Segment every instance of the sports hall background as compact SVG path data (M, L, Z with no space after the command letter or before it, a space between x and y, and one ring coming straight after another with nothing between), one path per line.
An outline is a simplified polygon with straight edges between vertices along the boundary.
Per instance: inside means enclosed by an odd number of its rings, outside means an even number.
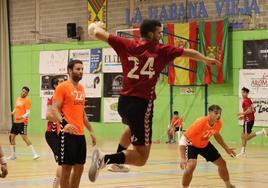
M87 21L88 17L87 4L87 0L9 0L11 51L11 59L12 101L14 102L19 94L23 85L28 85L31 90L29 94L32 103L30 119L28 130L30 134L38 134L43 135L46 127L46 122L41 119L40 77L39 72L39 52L45 50L84 49L102 47L107 47L107 45L98 41L89 41L87 34ZM245 23L244 28L229 32L229 81L223 85L210 85L208 90L209 94L208 100L210 104L219 104L223 109L223 124L222 135L227 142L240 143L240 138L241 128L238 124L237 116L236 115L239 110L239 95L238 91L239 77L239 71L242 67L243 59L243 40L248 40L265 39L268 35L268 0L257 0L260 10L260 14L248 16L239 16L229 17L229 21L241 20ZM185 3L185 0L167 0L163 1L159 0L108 0L106 9L107 17L107 29L113 33L118 29L124 29L129 27L125 23L125 14L126 8L130 8L132 14L137 7L139 7L143 15L148 15L148 7L165 5ZM174 88L174 110L178 110L184 117L186 128L195 118L204 115L204 95L203 88L199 88L194 95L179 95L179 88ZM158 83L157 90L157 99L155 102L153 126L153 140L159 139L165 132L169 118L169 86L166 80L163 80ZM114 138L118 139L125 126L120 123L93 123L97 136L107 138ZM74 22L78 26L82 27L83 31L82 40L78 41L67 38L66 23ZM215 0L206 0L204 3L209 16L208 20L219 18L215 9ZM268 144L268 141L261 137L250 142L250 144ZM239 6L243 7L244 1L240 1ZM31 31L39 31L40 35L33 32ZM254 20L254 25L248 23ZM223 6L223 12L227 9ZM167 22L174 22L174 20L170 20ZM249 5L253 0L249 0Z

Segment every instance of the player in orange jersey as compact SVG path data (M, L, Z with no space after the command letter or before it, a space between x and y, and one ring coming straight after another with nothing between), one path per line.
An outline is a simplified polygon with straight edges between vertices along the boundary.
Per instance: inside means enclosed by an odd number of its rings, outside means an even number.
M11 154L7 159L11 160L15 160L16 159L15 146L15 139L16 135L20 134L22 137L24 141L31 150L32 151L33 159L35 160L39 158L40 157L35 150L32 144L27 135L27 131L28 119L30 112L31 103L29 99L27 97L30 90L26 85L22 89L20 96L17 98L16 102L15 107L12 113L14 116L14 120L9 137L11 146Z
M53 101L51 109L53 113L47 114L48 119L53 122L61 124L61 130L59 135L60 141L59 145L60 149L59 156L59 163L62 167L62 171L60 183L60 186L64 188L78 188L80 183L81 176L83 171L86 160L86 142L84 132L84 128L86 127L90 133L91 139L94 146L96 142L95 134L90 124L84 111L85 101L85 94L84 87L78 82L82 79L83 73L83 65L82 61L78 60L71 60L68 64L67 69L69 76L69 80L65 81L58 85L53 96Z
M189 127L185 133L181 138L179 143L180 147L181 157L180 166L184 171L182 180L182 184L183 188L187 188L192 180L192 176L197 164L197 158L199 154L204 157L208 161L214 163L218 167L218 171L220 176L225 183L227 188L232 188L236 187L230 183L229 173L226 164L226 162L221 156L215 147L211 144L209 140L213 135L216 140L225 150L229 155L233 157L236 155L232 148L229 148L225 143L222 137L219 133L222 127L221 115L222 109L217 105L213 105L209 107L209 115L198 119Z

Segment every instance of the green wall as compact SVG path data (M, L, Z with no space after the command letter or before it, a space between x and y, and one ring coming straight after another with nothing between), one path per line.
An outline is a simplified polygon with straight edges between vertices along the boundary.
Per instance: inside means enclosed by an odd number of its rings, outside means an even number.
M12 86L12 100L14 101L20 93L22 85L28 85L31 89L29 96L32 102L32 106L29 125L29 133L43 134L46 127L46 122L41 119L41 99L39 93L40 84L39 69L39 52L45 50L80 49L106 47L108 46L103 43L95 41L88 41L86 42L79 42L59 44L26 45L18 46L12 46L11 50ZM224 123L222 133L227 142L236 143L240 143L240 138L241 128L238 124L236 116L239 104L238 93L239 70L242 66L243 56L242 50L243 40L264 39L268 34L268 30L261 30L257 31L245 31L229 32L229 79L227 83L223 85L212 85L208 87L209 98L208 96L209 105L214 104L219 104L223 109L222 119ZM178 87L174 87L174 110L178 110L184 119L187 128L197 117L204 115L204 87L195 87L195 95L180 95ZM157 85L156 89L158 97L155 103L153 125L153 140L159 139L163 141L166 139L165 131L169 120L169 87L166 78L162 78ZM112 138L119 138L121 133L125 126L118 123L93 123L95 131L99 137ZM251 144L268 144L268 141L261 137L251 141ZM260 130L256 126L255 130Z

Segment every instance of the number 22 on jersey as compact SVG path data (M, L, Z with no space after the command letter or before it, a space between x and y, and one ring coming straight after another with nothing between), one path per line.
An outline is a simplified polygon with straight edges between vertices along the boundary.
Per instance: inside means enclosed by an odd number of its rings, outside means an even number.
M139 79L139 76L142 75L148 75L149 79L153 77L155 75L154 66L153 68L154 63L154 59L153 57L149 57L146 62L142 68L139 73L136 73L137 69L138 71L139 65L140 63L138 58L136 57L128 57L129 62L133 62L134 64L133 68L128 72L127 76L130 78L135 79Z

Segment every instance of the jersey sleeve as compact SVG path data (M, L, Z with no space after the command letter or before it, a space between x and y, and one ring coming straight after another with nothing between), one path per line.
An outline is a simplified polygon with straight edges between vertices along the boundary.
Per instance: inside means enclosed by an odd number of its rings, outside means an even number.
M110 33L108 40L109 45L118 53L119 53L127 48L129 43L131 42L131 40L121 37L111 34Z
M184 50L183 48L178 48L171 45L166 45L163 49L162 54L165 55L168 60L168 62L169 62L173 60L177 57L179 57L183 54Z
M53 100L57 100L58 101L62 104L64 100L65 94L65 90L66 90L63 86L65 85L61 84L60 85L59 84L55 90L53 97Z
M25 108L26 110L30 110L31 106L31 103L29 99L27 99L25 104Z
M252 106L252 102L249 100L244 100L243 103L244 108L246 109Z

